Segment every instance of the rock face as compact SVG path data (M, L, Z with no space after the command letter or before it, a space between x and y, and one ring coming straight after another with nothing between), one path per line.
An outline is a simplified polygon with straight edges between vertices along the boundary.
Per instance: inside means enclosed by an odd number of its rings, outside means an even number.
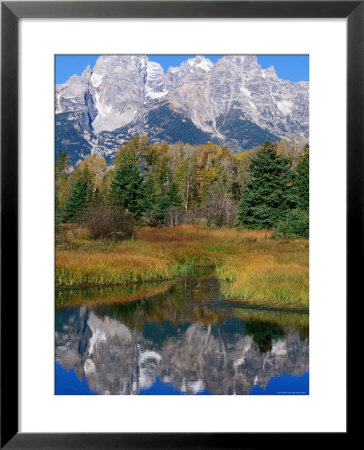
M182 140L191 144L199 144L212 141L227 145L233 152L250 148L267 139L274 140L285 138L308 139L309 97L309 82L295 82L279 79L273 67L262 70L255 55L221 57L214 65L207 57L199 56L186 60L178 67L170 67L165 74L160 64L150 61L147 56L100 56L94 68L87 67L81 76L74 75L65 83L56 86L56 153L66 150L72 163L76 163L92 151L111 160L119 145L137 133L148 135L152 141L165 141L172 143Z
M169 382L181 392L195 394L207 389L214 394L226 395L239 394L249 394L255 384L265 389L271 377L287 374L300 375L308 371L309 363L309 346L307 338L303 341L294 329L289 330L285 336L273 340L270 350L261 351L251 335L242 333L226 334L226 328L232 324L226 324L204 326L197 324L190 325L173 336L167 336L160 342L145 337L141 331L130 329L119 321L106 317L100 318L92 312L81 309L59 313L60 325L56 332L56 359L67 370L74 369L80 379L86 377L91 390L100 394L138 394L141 390L151 387L158 376L162 382Z

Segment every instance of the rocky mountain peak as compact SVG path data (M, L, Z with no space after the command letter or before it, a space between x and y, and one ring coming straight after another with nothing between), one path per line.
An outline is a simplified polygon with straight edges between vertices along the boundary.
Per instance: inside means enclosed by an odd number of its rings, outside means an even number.
M151 99L155 99L163 97L168 94L168 90L166 89L165 74L163 69L161 65L155 62L149 61L148 62L146 67L147 75L145 89L145 94L147 98Z
M278 79L278 76L273 66L269 66L271 67L262 70L263 76L266 78L273 78Z
M89 82L92 74L92 70L90 65L88 65L81 75L81 79L86 82Z
M194 69L199 69L205 71L203 72L208 72L212 69L214 65L211 60L207 58L202 55L197 55L196 57L188 59L186 62L187 65Z
M216 62L215 66L218 66L220 69L224 67L227 68L232 69L240 73L248 72L252 72L256 70L260 70L260 67L257 61L257 57L254 55L228 55L221 58Z
M202 79L213 69L214 65L211 60L201 55L197 55L196 57L187 59L186 61L182 62L179 67L169 67L166 76L166 89L170 91L179 86L194 79L197 80Z
M206 142L210 140L225 144L234 152L250 148L266 139L274 140L294 138L304 140L308 138L309 82L294 82L280 79L273 66L262 70L255 55L228 55L220 58L215 64L207 57L199 55L184 61L177 67L169 67L166 74L160 64L152 61L145 55L105 55L99 57L93 69L89 65L80 76L74 75L65 83L56 86L56 114L74 114L58 123L70 125L73 120L76 132L82 137L83 149L90 148L95 152L105 156L114 153L120 144L135 134L147 134L151 139L164 140L171 143L181 140L193 144ZM61 151L67 148L69 139L60 138ZM77 147L72 142L72 150ZM81 112L83 117L75 116Z

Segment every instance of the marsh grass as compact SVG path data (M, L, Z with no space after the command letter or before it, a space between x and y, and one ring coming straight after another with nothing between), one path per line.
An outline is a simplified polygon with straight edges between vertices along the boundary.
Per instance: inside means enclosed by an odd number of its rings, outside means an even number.
M247 303L258 304L263 306L267 304L279 307L307 310L309 303L309 249L308 240L300 240L290 241L284 240L262 239L253 244L249 245L233 256L229 256L216 268L216 272L221 281L221 291L228 298L242 300Z
M242 300L248 303L290 308L308 309L308 239L290 240L271 239L271 230L239 230L235 228L210 228L194 225L183 225L172 228L151 228L145 227L137 230L135 238L125 241L91 240L85 227L65 226L56 238L56 286L121 285L136 283L172 280L182 276L201 274L215 269L220 280L222 293L228 298Z

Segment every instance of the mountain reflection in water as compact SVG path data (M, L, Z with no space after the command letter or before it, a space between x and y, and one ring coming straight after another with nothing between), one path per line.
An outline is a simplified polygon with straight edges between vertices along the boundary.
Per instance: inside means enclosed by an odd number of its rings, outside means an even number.
M240 302L225 301L220 291L218 281L215 277L186 279L173 284L149 286L154 295L138 299L137 287L127 292L122 289L96 289L64 291L57 294L55 346L56 362L56 394L258 394L283 393L308 394L309 343L308 336L308 314L245 309ZM275 383L277 387L274 392L270 387Z

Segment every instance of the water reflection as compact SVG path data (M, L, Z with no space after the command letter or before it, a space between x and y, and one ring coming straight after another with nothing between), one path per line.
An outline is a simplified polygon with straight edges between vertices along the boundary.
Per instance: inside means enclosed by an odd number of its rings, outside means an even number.
M153 295L136 300L138 291L126 293L121 290L110 289L78 291L68 291L58 294L56 306L56 393L87 393L84 385L85 379L91 392L99 394L261 394L265 392L271 379L279 379L279 388L283 392L308 393L308 381L307 377L309 354L308 329L308 315L279 312L247 310L237 303L227 303L220 293L218 279L212 278L188 279L172 285L149 286ZM295 376L288 383L286 375ZM78 392L78 381L83 390ZM72 303L83 306L71 307Z

